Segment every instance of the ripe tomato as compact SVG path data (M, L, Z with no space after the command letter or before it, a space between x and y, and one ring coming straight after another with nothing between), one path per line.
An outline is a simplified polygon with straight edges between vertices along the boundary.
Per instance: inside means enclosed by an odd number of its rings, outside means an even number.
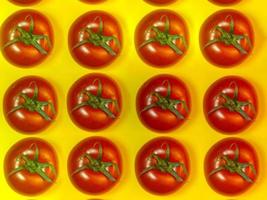
M33 138L28 138L18 142L11 147L7 153L5 159L4 164L5 176L8 183L16 192L26 195L36 195L42 193L48 189L56 181L58 168L58 162L57 158L56 153L53 147L45 141L41 139Z
M5 94L4 99L4 111L5 117L7 121L12 127L18 131L30 134L31 133L35 133L43 130L48 127L51 123L56 117L57 111L57 99L56 94L52 86L47 81L40 77L34 76L28 76L20 79L13 83L8 89Z
M206 179L209 185L217 192L226 195L236 195L240 194L244 192L253 185L257 178L258 174L258 159L257 154L253 147L248 143L242 139L234 138L227 138L216 143L209 151L206 156L205 161L205 173Z
M230 5L235 4L241 1L242 0L208 0L211 1L213 3L215 3L219 5Z
M190 95L186 86L183 82L174 76L164 74L166 75L161 75L155 76L150 79L142 85L138 92L136 100L136 107L139 118L144 125L149 128L155 131L162 132L166 132L171 131L177 128L184 123L190 112L191 102Z
M158 10L151 13L144 17L138 25L135 34L135 43L137 51L140 57L147 63L153 66L158 67L164 67L175 64L177 62L184 56L187 50L189 38L189 34L185 23L183 19L176 13L172 11L168 10Z
M15 4L17 4L23 6L28 6L34 4L35 4L41 1L42 0L8 0L11 2Z
M122 42L122 34L120 26L115 18L109 14L105 12L101 11L92 11L84 14L77 19L72 25L69 31L69 49L73 58L81 65L86 67L97 68L105 66L109 64L116 59L121 50Z
M122 161L120 153L118 149L115 144L108 140L104 138L100 137L91 137L82 141L77 145L73 149L70 154L68 160L68 170L69 176L74 186L81 191L85 193L94 194L98 194L106 192L116 185L121 177L122 167Z
M18 66L23 67L30 67L38 64L42 62L50 53L52 49L53 45L53 32L52 27L50 23L46 17L42 14L36 11L32 10L22 10L15 13L5 20L1 28L1 34L0 41L2 48L2 52L6 59L11 63Z
M224 10L217 12L209 17L202 26L200 34L200 46L203 54L209 62L218 66L223 67L229 67L240 64L243 61L250 55L253 48L254 40L254 35L253 28L249 20L241 13L237 11L233 10Z
M240 132L246 129L255 119L257 114L258 106L257 94L252 85L247 81L240 77L234 76L228 76L218 80L212 84L206 93L204 99L204 112L207 120L212 127L217 130L224 133L231 134Z
M70 89L68 95L68 111L71 118L74 123L79 127L83 129L91 131L100 130L106 128L111 125L114 121L118 119L121 111L122 103L120 90L116 82L109 77L103 74L92 73L84 76L74 83Z
M139 151L137 155L135 163L136 167L136 175L139 182L144 189L151 193L161 195L172 193L181 187L186 181L189 175L189 158L186 149L177 141L173 139L165 137L161 137L152 140L144 145Z
M174 2L177 0L144 0L152 4L159 5L166 5Z

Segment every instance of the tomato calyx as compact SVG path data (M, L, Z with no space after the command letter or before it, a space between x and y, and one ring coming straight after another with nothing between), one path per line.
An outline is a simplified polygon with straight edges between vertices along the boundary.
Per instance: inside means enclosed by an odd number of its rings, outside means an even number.
M42 163L38 161L39 159L39 150L38 146L34 143L29 147L29 151L30 150L34 149L35 153L34 155L34 159L30 159L27 155L26 153L21 154L17 157L17 161L22 162L24 163L11 171L8 175L9 176L11 176L23 170L25 170L32 174L38 174L41 178L42 176L43 180L50 183L54 181L46 174L44 170L45 168L49 168L52 172L52 173L56 174L56 170L54 166L52 164L48 163Z
M82 95L86 95L88 98L88 100L84 102L77 104L72 110L72 112L85 106L89 106L95 109L99 109L103 111L109 117L115 119L116 117L114 113L108 108L108 104L114 104L115 107L118 112L119 110L118 101L114 99L112 99L102 98L102 83L99 79L95 79L92 84L94 85L96 81L98 84L97 95L95 95L86 90L82 91L81 94Z
M181 119L185 119L185 118L176 108L180 103L187 113L189 112L188 107L185 101L181 100L173 99L170 98L171 94L171 85L169 81L168 80L164 80L166 81L163 81L162 85L166 85L164 84L167 83L167 94L165 97L160 94L157 92L152 93L152 95L151 96L156 98L157 100L156 102L151 104L147 106L142 110L139 112L141 113L146 111L155 107L158 107L162 109L163 110L168 110L174 114L177 118Z
M168 17L164 15L162 17L161 15L160 21L163 21L163 18L165 18L165 22L164 31L159 30L158 27L154 26L150 26L146 31L146 33L153 31L155 33L155 37L146 40L138 47L141 48L151 43L156 42L160 43L162 45L166 45L170 47L175 53L181 55L185 53L176 46L175 41L177 40L181 40L184 46L187 48L187 43L184 36L176 34L174 35L170 34L170 21Z
M37 85L34 81L29 84L29 89L33 83L34 87L33 97L32 98L27 95L28 94L23 93L23 92L18 95L18 97L20 97L25 101L17 106L16 106L7 113L10 114L22 109L25 109L31 112L36 112L40 115L47 121L52 121L52 119L43 109L43 107L47 106L51 108L52 113L54 114L56 113L55 108L52 102L42 101L38 101L39 90Z
M241 54L248 54L248 52L241 46L240 42L241 40L245 40L248 44L250 48L252 48L252 44L250 38L246 35L242 35L234 34L234 30L235 26L233 18L231 15L230 15L225 18L225 20L226 22L229 17L230 19L230 25L229 23L230 28L229 32L228 32L219 26L217 25L212 32L214 33L218 32L221 35L217 38L211 40L203 47L205 48L212 45L216 43L223 43L226 45L231 45L237 49Z
M154 161L154 164L146 168L141 172L140 176L141 176L147 173L152 170L159 170L160 172L167 173L174 177L177 182L181 182L184 181L183 178L178 175L174 169L180 167L181 167L183 171L187 176L188 174L188 172L184 163L180 162L170 162L170 152L171 154L170 148L168 144L166 144L166 149L165 151L166 157L164 158L159 157L157 154L153 153L148 157L148 160L152 161L150 162ZM162 144L162 150L164 144Z
M232 112L236 112L240 114L245 120L250 121L253 119L241 108L248 106L255 112L255 108L253 104L251 102L245 101L238 101L239 88L236 82L231 82L229 86L231 88L233 85L234 87L234 94L233 98L232 98L225 94L223 92L218 95L217 98L219 97L223 98L224 102L223 103L219 105L214 107L208 114L214 113L215 112L221 109L223 109L225 108Z
M232 159L230 158L226 155L221 155L217 158L216 162L219 161L224 163L220 165L220 166L214 169L209 175L210 176L211 176L221 171L226 170L230 172L231 173L235 173L239 175L246 181L250 183L253 183L253 180L245 173L245 169L248 168L250 168L253 174L255 175L257 174L254 166L250 163L244 163L238 162L239 156L239 148L237 144L234 143L228 148L231 149L234 147L235 147L234 154L234 158Z
M88 160L88 163L76 169L72 174L72 176L83 171L87 169L91 170L94 172L98 172L102 174L106 177L107 177L109 181L114 182L118 181L117 180L116 178L111 175L111 173L106 169L113 166L115 170L118 175L120 174L120 171L117 164L112 162L104 162L103 159L103 149L101 144L95 142L94 147L97 145L98 145L98 153L97 158L93 158L89 153L86 153L80 157L81 160L86 159Z
M24 29L19 26L16 26L11 34L13 34L17 32L19 33L19 36L18 36L6 43L3 47L4 48L5 48L19 42L21 42L26 45L35 47L41 54L46 55L49 53L40 45L39 41L42 40L46 41L48 45L49 49L52 45L50 39L47 35L39 35L33 34L34 28L34 22L33 17L29 15L30 16L25 17L25 21L28 21L26 20L30 19L29 31L24 30Z
M113 36L104 36L103 33L104 25L101 17L96 17L94 21L99 20L99 28L98 32L94 32L92 29L87 27L81 30L81 35L82 33L86 33L90 36L88 38L79 42L75 45L74 45L73 49L75 49L87 43L93 44L95 46L99 47L99 46L106 50L110 55L115 56L118 54L113 50L109 44L112 41L114 41L116 45L120 48L120 43L117 37Z

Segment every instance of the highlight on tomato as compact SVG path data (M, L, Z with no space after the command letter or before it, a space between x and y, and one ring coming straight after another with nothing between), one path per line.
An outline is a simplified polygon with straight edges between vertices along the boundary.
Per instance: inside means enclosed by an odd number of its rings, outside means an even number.
M231 196L242 194L255 184L256 181L259 174L259 166L257 153L252 145L242 139L236 138L227 138L216 143L208 152L205 159L205 176L208 183L212 189L221 194Z
M92 73L82 77L73 84L69 91L68 96L68 112L73 122L79 127L85 130L90 131L96 131L104 129L108 127L116 121L119 117L121 112L122 106L122 101L120 89L118 85L114 80L104 74Z
M101 194L106 192L112 189L119 182L122 172L122 159L119 150L113 142L109 140L102 137L90 137L85 139L75 146L71 152L68 159L68 171L69 177L74 186L80 191L84 193L91 194Z
M174 12L170 10L158 10L150 13L143 18L139 23L136 29L135 34L135 43L136 49L141 59L148 64L155 67L165 67L173 65L183 58L187 51L189 43L189 34L186 23L181 16Z
M255 120L257 115L258 109L258 101L257 94L254 88L251 83L244 79L240 77L236 76L227 76L218 80L211 85L207 91L204 98L204 111L206 118L208 122L214 129L226 134L234 134L243 131L249 127Z
M8 0L11 2L18 5L23 6L28 6L39 3L41 0Z
M171 138L165 137L160 137L150 141L143 146L139 151L136 157L135 164L136 176L141 186L147 191L153 194L160 195L165 195L176 192L180 188L185 184L189 176L190 170L190 162L188 154L186 150L183 145L176 140Z
M29 9L17 11L5 20L1 27L0 34L0 39L1 49L4 56L9 62L17 66L22 67L31 67L39 64L46 59L51 52L53 47L53 30L48 18L39 12L34 10L27 10Z
M236 4L240 2L242 0L209 0L210 2L220 5L224 6Z
M148 128L154 131L161 132L169 132L174 130L181 126L188 118L191 108L191 99L190 94L187 87L183 81L172 75L162 74L153 77L146 81L140 88L137 94L136 101L136 108L140 121Z
M20 132L27 134L31 134L39 132L45 130L55 119L57 115L57 98L56 93L53 87L49 82L42 78L37 76L26 76L14 82L7 90L4 96L3 106L4 108L4 114L7 121L11 127Z
M72 56L76 62L83 66L87 68L98 68L106 66L113 62L117 58L121 51L122 47L122 32L119 24L117 20L111 15L103 11L91 11L84 14L77 19L72 25L69 31L69 50Z
M45 141L41 139L35 138L28 138L20 141L13 145L8 151L5 157L4 163L4 167L5 177L8 183L13 190L21 194L31 196L40 194L44 192L48 189L55 183L58 173L58 161L56 153L54 149L50 144Z
M152 4L157 5L167 5L175 2L178 0L143 0L145 1Z
M215 13L208 18L204 23L201 28L200 35L200 47L203 54L206 59L211 63L217 66L226 68L235 66L241 64L251 53L253 49L254 43L254 33L252 25L248 18L243 14L235 10L222 10Z

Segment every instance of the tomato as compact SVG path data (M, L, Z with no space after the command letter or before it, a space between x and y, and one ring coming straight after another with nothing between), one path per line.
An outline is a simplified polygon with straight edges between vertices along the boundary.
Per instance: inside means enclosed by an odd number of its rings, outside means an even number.
M241 1L242 0L208 0L211 1L213 3L220 5L230 5L235 4Z
M50 53L53 47L53 32L52 27L50 23L46 17L42 14L36 11L32 10L22 10L15 13L5 20L1 28L0 43L2 47L2 52L5 58L11 63L17 66L24 67L30 67L38 64L42 62Z
M105 66L109 64L116 59L121 51L122 41L122 34L120 26L116 19L108 13L101 11L92 11L84 14L77 19L72 25L69 31L69 49L73 58L81 65L88 68L97 68Z
M58 167L58 161L56 153L53 147L45 141L41 139L35 138L28 138L20 141L13 145L6 154L4 164L5 176L8 183L16 192L26 195L36 195L45 192L49 188L55 183L57 177Z
M69 156L68 161L68 171L71 181L76 188L81 191L85 193L94 194L98 194L103 193L108 191L112 188L118 183L121 176L122 170L122 161L120 153L118 149L114 143L102 137L91 137L82 141L74 147Z
M166 5L174 2L177 0L144 0L152 4L159 5Z
M70 116L72 120L77 126L81 128L89 131L93 131L100 130L106 128L116 121L120 114L122 105L121 94L120 90L116 82L109 77L103 74L92 73L84 76L77 80L70 89L68 95L68 111Z
M253 146L252 146L247 142L241 139L237 138L227 138L216 143L209 151L206 156L205 161L205 176L208 183L216 192L226 195L236 195L240 194L244 192L252 186L255 182L258 176L258 159L257 154Z
M205 95L204 100L204 112L207 120L212 127L217 130L224 133L229 134L237 133L242 131L249 127L256 118L258 109L258 103L256 91L250 83L244 79L240 77L236 76L228 76L222 78L218 80L210 86Z
M23 6L27 6L35 4L41 1L42 0L8 0L11 2L15 4L17 4Z
M161 132L168 132L173 130L177 128L183 124L188 117L190 112L191 106L191 100L189 92L185 84L180 80L176 77L171 75L164 74L162 75L154 76L144 83L139 90L136 99L136 107L139 118L144 125L154 131Z
M231 67L239 64L245 60L251 53L253 48L254 42L254 35L253 28L249 20L241 13L237 11L233 10L222 10L212 15L206 20L202 26L200 33L200 47L205 58L211 63L218 66L223 67Z
M165 67L173 65L179 61L185 54L188 48L189 36L188 30L184 20L176 13L172 11L168 10L158 10L151 13L144 17L138 25L136 29L135 36L135 41L136 49L139 55L147 64L157 67Z
M136 175L139 182L142 187L149 192L155 194L160 195L164 195L172 193L176 191L185 183L188 178L189 174L189 158L186 150L182 144L175 140L171 138L164 137L160 137L150 141L143 146L139 151L136 157L135 163L136 167Z
M34 76L28 76L20 79L14 82L8 89L5 94L3 103L4 107L4 111L5 117L10 126L16 130L25 133L29 134L38 132L42 131L47 128L56 117L57 111L57 99L55 91L51 85L47 81L40 77Z

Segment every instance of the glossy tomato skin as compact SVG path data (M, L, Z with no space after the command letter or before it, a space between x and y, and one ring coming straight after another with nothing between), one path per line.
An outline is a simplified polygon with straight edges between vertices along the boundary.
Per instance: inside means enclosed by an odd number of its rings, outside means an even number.
M186 53L189 40L189 32L185 22L181 16L174 12L169 10L157 10L150 13L143 18L139 23L136 29L135 34L135 41L136 49L139 55L143 61L152 66L157 67L167 67L176 63L183 58ZM175 40L175 46L179 48L183 52L181 55L177 53L167 45L162 45L158 42L153 42L143 46L142 45L145 41L156 36L152 31L146 31L152 26L157 27L160 31L164 31L164 27L166 24L166 18L170 19L169 20L170 24L169 34L174 35L178 35L183 36L186 42L186 45L183 44L182 40Z
M90 131L98 131L106 128L116 121L119 117L121 112L122 106L122 99L120 89L116 82L112 79L104 74L92 73L82 77L73 84L69 91L68 96L68 111L71 118L74 123L79 127L85 130ZM114 114L114 118L110 117L104 112L100 109L94 108L90 106L85 106L75 110L73 110L77 105L88 100L87 96L81 93L86 90L93 94L93 95L97 95L97 91L99 88L97 83L95 81L98 80L100 81L102 85L102 90L101 98L116 100L118 105L117 109L115 105L116 104L112 103L107 104L109 110Z
M27 6L35 4L41 1L42 0L8 0L11 2L18 5L23 6Z
M4 164L5 177L9 185L17 192L21 194L29 196L38 195L44 192L52 186L55 182L57 178L58 168L58 159L56 153L54 149L50 144L43 140L38 138L28 138L19 141L10 148L5 157ZM52 182L45 181L42 177L35 173L31 173L25 170L22 170L12 175L9 175L14 169L22 164L22 161L18 161L18 156L21 154L27 155L30 159L34 159L35 152L33 148L33 144L37 146L39 150L39 157L38 161L42 163L49 163L53 165L55 169L56 173L54 173L50 168L45 168L44 171L48 176L48 177L52 179Z
M204 113L209 124L216 130L225 134L235 134L243 131L249 127L255 120L257 115L258 109L258 101L257 94L253 86L246 80L238 76L227 76L218 80L211 85L207 91L204 98ZM243 106L242 109L252 120L247 120L243 117L237 112L231 111L229 109L225 108L220 109L214 112L210 113L211 110L224 102L224 99L218 97L222 92L232 98L234 97L234 93L235 87L233 83L238 87L238 101L246 102L250 102L253 106Z
M230 10L222 10L215 13L208 18L204 23L201 28L200 35L200 47L202 52L204 56L210 63L220 67L226 68L231 67L238 65L244 61L251 53L253 49L254 41L254 33L252 25L248 18L241 13L234 10ZM234 24L234 34L247 36L251 42L249 42L245 39L240 40L240 46L248 53L243 54L232 45L227 45L222 42L218 42L213 44L206 47L207 43L212 40L219 37L220 33L214 33L214 29L217 25L227 31L231 30L230 29L230 25L231 17L232 17Z
M145 0L146 2L157 5L165 5L170 4L178 0Z
M242 0L208 0L211 2L216 4L225 6L226 5L230 5L235 4L240 2Z
M172 131L176 129L182 125L186 120L190 114L191 106L191 99L190 94L186 85L181 80L174 76L166 74L161 74L163 75L158 75L151 78L144 83L140 88L137 95L136 100L136 107L137 113L141 122L148 128L152 130L157 132L164 133ZM156 107L143 111L146 107L156 102L159 99L152 95L153 93L158 92L162 96L167 96L168 85L167 82L171 83L170 84L171 92L170 98L174 100L179 100L184 101L188 110L181 104L176 105L175 108L180 114L184 116L184 119L181 119L174 114L169 110L165 110L160 107Z
M16 130L23 133L28 134L32 134L37 133L44 130L56 119L57 113L57 96L55 91L51 84L44 79L40 77L36 76L26 76L14 82L7 90L5 94L3 104L5 117L10 126ZM55 111L49 106L44 106L43 109L46 114L52 119L50 120L45 120L40 114L36 112L32 112L28 110L23 108L13 112L10 111L25 102L23 98L19 95L22 93L32 98L34 95L34 91L36 85L38 88L38 101L49 102L53 104Z
M145 144L138 152L136 157L135 164L136 176L141 186L147 191L153 194L160 195L165 195L173 193L183 186L183 184L187 181L190 171L190 162L188 154L186 150L183 145L176 140L171 138L165 137L160 137L152 140ZM142 174L143 171L154 164L154 161L150 160L149 158L153 153L159 156L160 158L165 159L166 157L166 152L167 146L169 146L170 152L170 162L179 162L184 164L187 171L187 173L180 167L174 168L175 173L177 173L184 181L176 181L174 177L170 174L153 169L144 174Z
M119 24L117 20L110 14L103 11L91 11L84 14L77 19L72 25L69 31L69 50L72 56L76 62L83 66L87 68L98 68L107 66L117 58L121 51L122 43L122 32ZM99 32L100 26L100 19L103 23L103 31L102 35L110 37L112 36L118 39L119 45L113 40L108 43L111 48L115 53L117 55L111 55L110 53L100 46L96 46L90 43L87 43L75 48L78 43L87 39L88 39L89 34L82 31L86 28L91 28L94 33Z
M4 48L3 48L2 52L5 58L11 63L17 66L21 67L25 67L25 68L34 66L40 63L46 59L51 52L53 47L53 39L54 41L53 31L52 27L48 19L41 13L34 10L26 10L22 10L17 12L13 14L4 21L1 28L1 32L0 43L2 47L20 34L16 30L14 35L14 27L18 26L27 31L30 31L30 18L31 16L34 22L34 27L33 34L39 35L43 35L48 36L51 44L50 44L44 39L38 41L40 45L48 54L43 54L38 51L35 47L31 45L27 45L21 42L18 42Z
M89 194L101 194L106 192L110 190L119 182L122 172L122 159L119 150L113 142L109 140L102 137L90 137L85 139L75 146L72 150L69 156L68 161L68 169L69 177L74 186L80 191ZM99 172L94 172L93 170L87 169L83 170L78 173L73 174L79 167L83 166L89 162L85 159L81 159L85 153L88 153L92 158L96 159L99 154L99 145L101 145L103 150L102 160L105 162L112 162L118 165L118 171L112 166L106 168L111 175L117 180L112 182L105 176Z
M212 189L221 194L230 196L242 194L250 188L257 179L258 175L259 167L259 163L257 153L252 145L242 139L236 138L228 138L220 141L213 146L211 148L208 152L205 158L205 162L204 166L205 170L205 176L208 183ZM233 144L239 148L239 157L238 161L242 163L249 163L253 165L257 174L255 175L250 168L246 168L245 172L253 181L253 183L248 182L244 180L241 176L235 173L230 173L229 171L223 170L212 175L209 174L220 165L218 158L219 155L226 155L233 159L234 157L234 151Z

